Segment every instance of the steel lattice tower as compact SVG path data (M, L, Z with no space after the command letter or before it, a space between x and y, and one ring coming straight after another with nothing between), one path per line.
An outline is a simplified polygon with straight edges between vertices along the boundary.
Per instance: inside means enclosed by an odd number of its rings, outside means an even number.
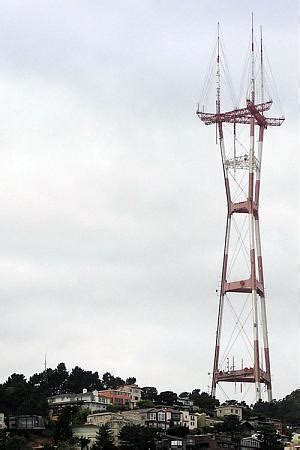
M244 108L221 112L220 85L220 39L218 30L216 68L216 113L201 112L198 107L197 114L200 120L207 125L215 124L221 155L227 203L227 215L221 284L219 294L219 305L212 378L212 386L211 395L215 397L217 384L221 382L242 383L253 383L255 387L255 395L256 401L262 398L261 384L266 386L268 402L272 400L272 391L265 294L259 219L259 204L263 142L265 130L269 127L281 125L285 118L271 118L264 115L272 107L272 100L265 102L263 98L263 60L262 33L260 53L261 59L260 102L256 102L256 79L253 28L253 16L252 25L250 80L251 89ZM250 367L243 367L243 362L238 370L234 365L224 370L220 366L220 352L222 341L223 312L227 296L234 294L237 301L242 300L242 295L250 303L252 336L250 337L252 352L252 362ZM232 220L237 214L245 217L248 238L246 242L249 273L245 266L245 276L241 279L231 279L228 272L228 257L231 241ZM224 133L224 126L233 127L233 135L236 136L236 128L242 126L249 127L250 142L244 146L245 150L241 156L237 155L234 146L234 157L229 157L225 148ZM244 172L246 181L245 196L237 202L233 200L231 180L237 171Z

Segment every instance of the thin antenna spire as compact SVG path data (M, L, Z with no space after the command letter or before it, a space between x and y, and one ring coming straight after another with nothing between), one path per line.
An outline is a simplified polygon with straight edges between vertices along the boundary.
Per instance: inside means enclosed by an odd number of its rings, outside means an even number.
M218 21L217 28L217 61L216 80L216 113L219 114L220 112L220 30L219 23Z
M255 60L254 45L254 41L253 22L253 11L251 17L252 18L251 23L252 21L251 34L251 52L252 56L251 63L251 100L254 104L255 102Z
M218 21L217 28L217 47L216 76L216 114L220 114L220 30L219 23ZM218 142L218 124L216 121L216 145Z
M265 102L264 101L264 76L263 57L263 38L262 25L260 28L260 56L261 80L261 103ZM263 110L262 113L263 115Z

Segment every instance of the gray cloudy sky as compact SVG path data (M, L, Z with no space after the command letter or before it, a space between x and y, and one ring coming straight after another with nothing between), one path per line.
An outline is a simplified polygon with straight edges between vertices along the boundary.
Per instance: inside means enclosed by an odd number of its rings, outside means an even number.
M178 392L198 387L206 391L212 362L217 311L216 292L220 278L226 208L220 161L213 130L201 124L194 113L201 91L219 20L234 81L239 82L250 33L250 14L254 11L257 25L263 24L266 45L286 118L284 126L266 134L261 205L262 228L272 367L275 397L282 397L297 387L297 237L298 130L297 69L297 2L293 0L262 1L150 0L63 0L2 0L0 19L0 206L1 210L0 255L1 296L0 313L0 377L2 381L13 372L29 374L42 370L45 351L51 367L64 360L69 368L77 364L87 369L112 372L122 377L135 376L140 385L155 385L159 390L172 389Z

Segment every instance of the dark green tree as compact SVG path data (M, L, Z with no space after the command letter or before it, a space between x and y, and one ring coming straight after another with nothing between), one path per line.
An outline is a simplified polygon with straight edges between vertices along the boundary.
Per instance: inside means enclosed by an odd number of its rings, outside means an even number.
M124 449L131 450L155 450L155 439L159 430L145 427L138 425L127 425L122 428L119 438L121 443L120 449Z
M185 437L188 433L189 435L189 431L188 427L177 425L179 426L174 426L169 428L167 432L168 435L178 437Z
M25 447L26 449L26 439L22 436L14 435L16 436L9 437L7 441L6 442L5 449L8 450L24 450Z
M233 441L237 443L240 441L241 437L241 431L239 418L235 415L228 415L230 416L225 416L222 423L215 425L214 429L218 432L222 432L228 435L232 440Z
M103 385L99 379L98 372L87 371L77 366L75 366L72 370L65 384L65 388L67 392L74 393L82 393L83 389L87 389L88 391L99 390L103 388Z
M125 382L126 385L131 385L136 383L136 378L134 377L128 377Z
M114 440L112 432L109 424L107 423L108 424L101 425L96 436L96 441L92 448L94 450L112 450L116 448L114 444Z
M186 391L185 391L181 393L180 393L178 397L181 398L188 398L190 397L190 393Z
M90 442L90 439L82 436L79 438L79 442L81 450L85 450L85 449Z
M73 416L75 416L78 411L78 408L73 408L69 406L63 408L59 417L56 423L55 422L54 435L54 439L55 443L69 441L72 437L72 426Z
M191 394L190 396L191 400L193 400L194 404L200 408L203 411L208 413L214 411L217 405L218 406L220 402L216 399L212 397L207 393L205 392L201 392L200 394L200 389L194 389Z
M154 407L154 403L152 401L148 400L142 400L137 403L137 408L140 409L148 408L152 408Z
M119 377L116 377L108 372L106 372L105 374L104 372L102 379L102 383L104 387L104 389L116 389L121 386L125 385L125 384L124 380Z
M142 388L141 397L142 395L142 400L149 400L154 403L157 401L158 393L157 389L155 387L147 386Z
M279 440L278 436L275 429L272 424L264 424L264 425L260 427L257 431L257 437L260 442L260 449L263 450L282 450L283 446Z
M163 405L167 405L171 406L175 404L177 399L177 394L171 391L164 391L160 393L157 398L157 403Z

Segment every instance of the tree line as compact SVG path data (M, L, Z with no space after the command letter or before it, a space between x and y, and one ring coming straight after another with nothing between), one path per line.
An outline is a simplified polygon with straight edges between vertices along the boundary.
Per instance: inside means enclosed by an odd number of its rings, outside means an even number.
M55 369L49 368L39 373L35 373L27 379L23 374L12 373L4 383L0 384L0 410L5 416L23 414L36 414L47 418L48 412L47 397L63 393L80 393L84 388L90 391L108 389L115 389L126 384L134 384L137 380L132 375L125 380L106 371L101 378L98 372L89 371L76 366L68 372L66 365L62 361ZM279 419L288 424L300 426L300 390L298 389L280 400L274 400L270 403L260 401L253 405L241 404L244 408L244 418L255 416L267 417ZM178 396L174 391L163 391L159 393L156 387L146 385L142 390L142 400L138 407L150 407L156 405L176 405ZM195 406L199 406L200 410L209 414L219 405L219 401L200 389L195 389L190 392L181 392L178 397L186 397L193 401Z

